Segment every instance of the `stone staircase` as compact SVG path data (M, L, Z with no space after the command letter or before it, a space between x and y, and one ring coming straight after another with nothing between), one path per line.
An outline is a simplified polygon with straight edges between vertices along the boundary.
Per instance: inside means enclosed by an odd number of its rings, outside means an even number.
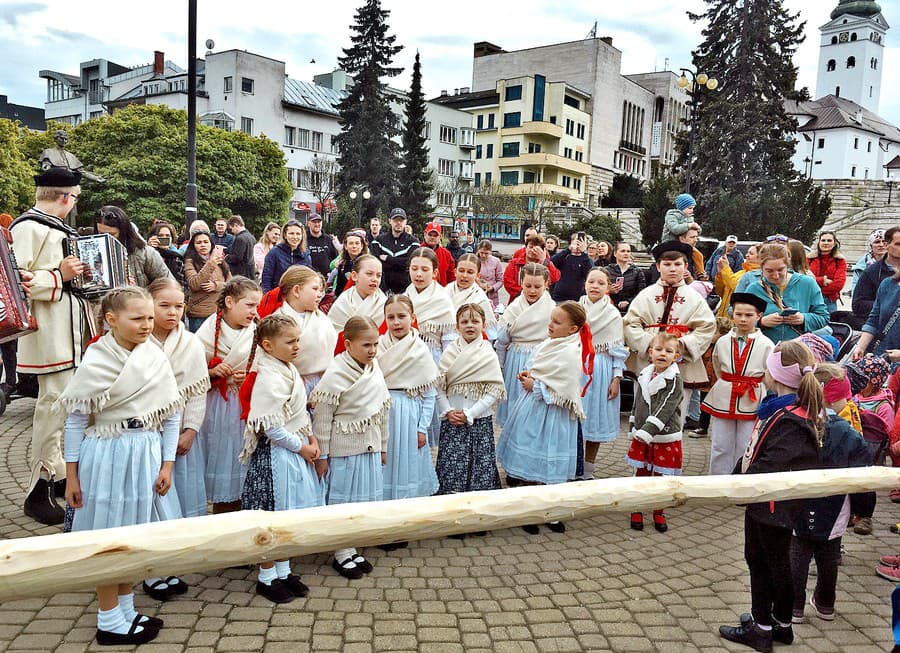
M835 231L841 243L841 248L851 266L866 252L868 233L877 228L886 229L900 225L900 184L890 184L884 181L826 180L821 183L830 193L832 200L832 213L823 226L823 230Z

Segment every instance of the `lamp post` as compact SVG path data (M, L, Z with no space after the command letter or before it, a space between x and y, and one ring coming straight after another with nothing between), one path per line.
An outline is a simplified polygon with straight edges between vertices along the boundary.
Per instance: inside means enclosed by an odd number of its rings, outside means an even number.
M187 147L187 179L185 191L185 220L188 227L198 216L197 208L198 192L196 181L196 117L197 73L196 48L197 22L197 0L189 0L188 5L188 93L187 112L188 124Z
M369 190L365 190L361 193L359 193L355 190L351 190L349 194L350 199L357 201L357 212L358 224L363 227L361 212L363 199L367 201L371 198L371 194Z
M693 153L697 116L698 93L703 87L711 91L718 87L718 81L703 72L698 72L681 67L682 76L676 82L679 87L684 89L691 85L691 113L688 152L688 158L685 181L685 192L690 194L693 160Z

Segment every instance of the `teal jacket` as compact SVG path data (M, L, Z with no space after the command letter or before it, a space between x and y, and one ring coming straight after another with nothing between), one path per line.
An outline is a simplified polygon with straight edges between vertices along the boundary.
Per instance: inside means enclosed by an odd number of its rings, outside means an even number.
M665 216L663 229L660 242L665 242L678 239L678 237L684 234L688 231L689 225L694 222L694 219L687 216L680 210L676 209L669 209Z
M781 325L774 327L762 327L763 333L776 344L782 341L794 339L803 333L815 331L826 326L830 318L821 290L813 278L802 274L792 273L782 296L783 305L787 308L795 308L804 314L804 324L795 328L789 325ZM769 297L762 284L765 283L777 292L776 288L761 278L756 283L751 283L745 291L763 298L767 303L764 315L769 315L780 311L777 306Z

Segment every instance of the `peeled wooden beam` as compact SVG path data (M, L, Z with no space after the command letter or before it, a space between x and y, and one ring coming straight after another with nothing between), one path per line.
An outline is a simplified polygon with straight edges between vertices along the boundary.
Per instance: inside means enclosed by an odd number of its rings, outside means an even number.
M0 601L85 589L118 582L132 582L143 578L219 569L241 564L289 558L354 546L361 547L397 541L435 538L457 533L498 529L534 523L585 518L604 512L626 512L684 505L733 504L815 497L900 487L900 468L874 467L755 475L623 478L360 504L350 504L282 512L250 511L111 529L0 541Z

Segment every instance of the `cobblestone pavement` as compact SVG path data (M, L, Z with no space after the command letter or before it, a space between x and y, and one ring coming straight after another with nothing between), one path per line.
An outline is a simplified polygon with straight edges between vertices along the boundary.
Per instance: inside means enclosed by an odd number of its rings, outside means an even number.
M612 514L569 523L567 533L530 536L519 529L502 530L480 537L413 542L408 549L390 553L365 550L376 567L369 577L355 582L342 579L331 568L328 554L294 560L295 569L312 588L309 597L276 607L254 594L255 571L236 570L186 576L192 587L185 596L160 605L138 591L136 602L141 611L165 618L166 626L156 641L139 649L143 653L250 651L302 653L307 651L451 653L601 651L748 651L718 638L718 625L731 624L750 606L742 542L742 514L739 508L687 507L669 510L670 532L660 535L651 527L640 533L628 529L628 515ZM837 618L829 623L810 616L807 624L795 626L797 640L791 651L877 652L890 649L890 583L873 575L878 555L900 551L888 526L900 513L884 496L879 498L874 536L847 535L838 588ZM59 653L104 650L91 641L97 624L94 594L85 591L0 604L0 651L55 651ZM33 401L15 400L0 421L0 537L13 538L52 533L56 529L39 526L21 513ZM623 459L626 441L624 437L600 450L597 476L628 475ZM698 475L707 467L708 439L686 439L685 473Z

